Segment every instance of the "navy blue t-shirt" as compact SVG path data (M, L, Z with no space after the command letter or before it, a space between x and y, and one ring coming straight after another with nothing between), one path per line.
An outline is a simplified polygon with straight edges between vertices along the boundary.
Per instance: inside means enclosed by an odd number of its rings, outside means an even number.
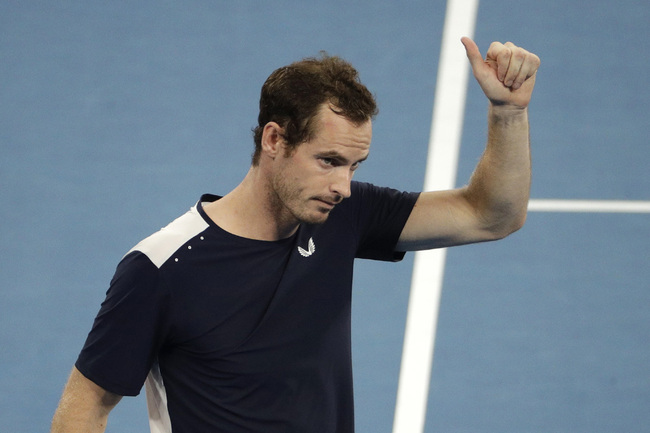
M76 366L82 374L106 390L122 395L138 395L145 381L152 432L228 432L318 432L345 433L354 431L350 336L351 290L354 258L400 261L404 254L393 250L418 195L353 181L351 197L335 207L324 225L302 224L293 237L273 242L246 239L226 232L212 222L203 211L202 204L219 198L207 195L187 213L137 245L121 261Z

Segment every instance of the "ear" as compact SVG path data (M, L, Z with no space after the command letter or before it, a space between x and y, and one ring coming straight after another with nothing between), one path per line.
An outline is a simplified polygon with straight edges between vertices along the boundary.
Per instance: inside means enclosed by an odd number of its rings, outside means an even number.
M283 150L285 141L283 137L284 129L280 125L275 122L269 122L264 127L261 142L262 153L265 154L273 159Z

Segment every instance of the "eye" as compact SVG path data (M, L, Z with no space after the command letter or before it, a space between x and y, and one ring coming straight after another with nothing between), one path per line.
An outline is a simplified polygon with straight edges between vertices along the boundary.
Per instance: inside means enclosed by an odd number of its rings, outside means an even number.
M320 163L323 167L330 168L335 168L345 164L345 162L341 161L340 158L327 156L319 156L318 159Z

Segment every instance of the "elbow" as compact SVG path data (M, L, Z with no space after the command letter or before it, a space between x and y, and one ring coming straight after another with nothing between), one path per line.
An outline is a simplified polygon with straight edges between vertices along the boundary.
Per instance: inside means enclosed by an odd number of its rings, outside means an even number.
M515 194L507 194L506 196L496 197L489 194L479 194L467 188L465 190L465 197L469 206L473 212L479 229L487 241L499 240L505 238L521 229L524 225L527 218L528 204L528 194L521 193Z
M503 219L500 223L493 226L489 230L493 236L492 240L498 240L503 239L516 232L522 228L525 224L527 217L527 213L525 209L524 211L514 214L508 217Z
M505 230L502 236L502 238L504 238L516 232L521 229L524 225L526 220L526 215L522 216L524 217L519 218L510 225L507 230Z

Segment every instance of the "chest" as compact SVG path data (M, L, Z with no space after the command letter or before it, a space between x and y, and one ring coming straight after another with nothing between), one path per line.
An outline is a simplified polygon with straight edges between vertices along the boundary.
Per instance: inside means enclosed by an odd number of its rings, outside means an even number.
M259 345L287 346L316 336L321 330L346 327L349 321L352 274L355 246L337 241L338 237L316 229L301 232L292 240L279 244L240 244L228 242L210 242L192 247L177 257L178 270L172 268L167 271L165 281L171 294L170 311L171 331L166 343L170 347L203 356L218 358Z

